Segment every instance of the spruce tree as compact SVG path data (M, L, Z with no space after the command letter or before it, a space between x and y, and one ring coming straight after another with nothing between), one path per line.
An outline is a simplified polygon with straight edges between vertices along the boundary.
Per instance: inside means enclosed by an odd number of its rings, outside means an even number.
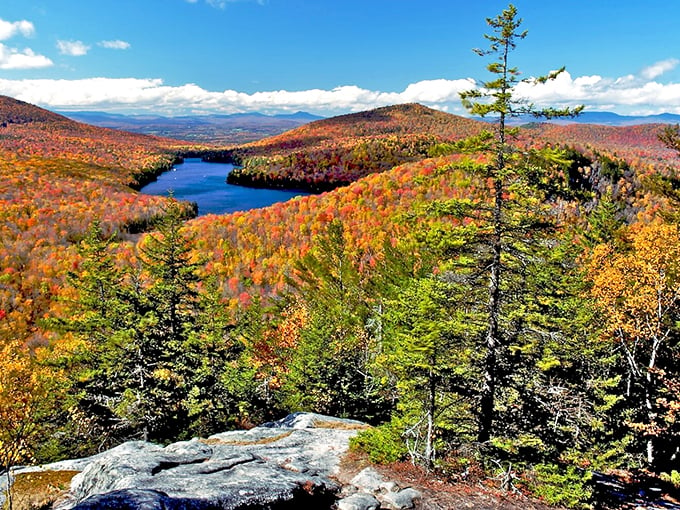
M113 244L101 235L101 229L96 223L81 244L82 264L70 280L78 297L71 307L72 317L61 321L61 329L71 330L85 340L88 349L82 354L81 369L76 371L74 386L81 412L95 424L93 432L101 431L105 441L114 442L135 437L147 440L171 440L187 430L208 433L232 420L238 408L239 396L248 387L232 369L242 349L232 340L226 311L215 284L206 282L200 274L200 260L196 260L192 237L185 231L180 204L171 199L164 210L156 231L147 235L137 246L137 263L114 264ZM212 399L220 399L218 404L211 404Z
M480 391L478 440L483 443L492 437L495 415L495 404L498 387L499 373L508 359L508 339L502 328L502 318L510 289L506 284L511 278L509 264L516 262L519 270L525 260L530 260L531 254L523 250L517 252L519 238L542 226L542 221L527 214L525 218L511 212L510 191L524 193L529 186L540 184L542 165L559 162L560 155L554 151L535 152L531 161L526 158L525 153L510 143L518 131L508 128L506 123L512 117L525 114L548 118L577 115L581 109L558 109L552 108L538 109L515 96L515 87L520 82L518 69L509 65L509 58L518 41L526 37L528 31L520 31L522 20L517 17L517 10L512 4L496 17L486 19L493 32L484 36L489 42L488 50L474 50L480 56L493 56L493 61L486 66L493 78L480 84L478 88L461 93L462 103L472 115L496 117L493 136L480 137L475 145L491 155L493 161L483 169L491 185L491 208L488 212L488 233L484 240L491 256L486 266L487 284L486 308L487 322L484 338L484 359L482 363L482 383ZM538 83L555 79L563 69L532 80ZM533 208L537 201L525 201L525 207ZM543 164L536 164L536 159L545 159Z
M431 274L426 278L413 279L407 287L401 290L396 298L387 303L386 334L378 360L381 372L387 380L394 380L399 399L394 421L400 424L409 454L414 462L432 468L444 441L469 436L475 424L469 411L471 380L479 376L473 364L475 331L470 326L471 317L461 299L463 295L460 288Z

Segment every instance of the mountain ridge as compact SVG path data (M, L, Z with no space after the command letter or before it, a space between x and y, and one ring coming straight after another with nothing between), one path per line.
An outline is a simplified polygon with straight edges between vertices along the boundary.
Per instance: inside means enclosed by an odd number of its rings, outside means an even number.
M335 119L365 114L365 112L351 113L328 117L313 114L303 111L292 113L268 114L258 111L223 114L219 113L169 116L151 113L139 114L127 114L92 110L55 110L54 113L70 119L101 127L123 129L127 126L133 128L135 132L154 134L153 126L145 128L149 123L164 124L178 128L184 127L188 128L197 124L204 125L224 125L230 129L236 129L239 121L246 122L244 129L253 129L252 123L261 122L266 125L281 121L281 128L296 127L287 125L284 121L290 121L301 125L321 120ZM523 124L537 122L544 122L554 124L590 124L614 126L626 126L646 124L680 124L680 115L668 112L649 115L626 115L608 111L585 111L573 118L542 120L526 115L511 119L511 124ZM487 121L491 119L461 116L472 120ZM366 111L378 111L382 108L392 108L398 104L374 109ZM267 137L278 134L273 129L271 133L267 131Z
M584 111L575 117L546 119L536 118L530 115L522 115L510 118L507 124L518 125L537 123L542 123L563 125L574 124L585 124L602 125L616 127L624 127L636 125L657 124L676 124L680 123L680 114L665 113L650 115L622 115L614 112L602 111ZM484 118L476 117L477 120L488 122L493 122L493 118Z
M229 114L183 115L174 117L152 114L141 114L131 115L105 112L77 111L61 111L60 114L70 119L101 127L177 139L185 139L193 142L217 144L240 144L282 133L306 123L324 118L304 112L288 114L271 115L255 112Z

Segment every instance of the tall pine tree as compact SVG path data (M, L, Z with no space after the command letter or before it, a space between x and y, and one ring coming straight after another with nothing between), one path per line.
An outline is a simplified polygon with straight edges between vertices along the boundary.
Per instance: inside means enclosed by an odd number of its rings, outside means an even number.
M480 396L478 441L483 442L489 440L493 432L499 373L509 358L509 339L503 328L504 307L511 293L511 280L510 265L521 271L532 258L531 252L526 250L526 239L531 239L538 230L544 228L543 219L530 213L543 197L532 197L530 192L546 182L543 174L545 165L560 164L560 154L554 151L534 152L529 159L524 152L510 142L517 131L505 125L510 118L524 114L550 118L577 115L581 109L537 109L516 96L515 86L520 82L518 69L509 65L509 58L518 41L526 37L528 31L520 31L522 20L517 17L517 10L512 4L498 16L486 19L493 32L484 36L489 42L488 50L474 50L480 56L493 56L493 61L486 66L493 78L480 84L478 88L461 93L462 103L470 113L484 117L496 116L494 136L479 137L475 146L491 155L493 160L484 170L492 197L483 242L488 250L489 261L484 265L487 276L487 291L486 305L487 323L484 338L484 355ZM532 81L540 83L555 79L563 69ZM514 194L523 199L520 209L526 210L527 214L518 213L517 204L510 199ZM513 289L523 293L527 290Z

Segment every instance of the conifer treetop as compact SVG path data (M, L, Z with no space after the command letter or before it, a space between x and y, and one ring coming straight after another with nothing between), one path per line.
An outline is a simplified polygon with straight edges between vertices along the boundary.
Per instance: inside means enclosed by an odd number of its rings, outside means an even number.
M494 55L495 59L486 66L487 70L495 76L490 80L479 82L476 88L460 93L462 105L472 114L483 117L490 115L498 115L503 118L529 114L535 117L548 119L562 117L575 117L583 110L583 106L572 108L537 108L522 98L514 97L513 92L518 83L542 84L555 79L564 71L565 67L541 76L520 80L520 72L518 68L509 66L508 61L510 52L515 49L518 41L523 39L528 35L528 30L520 30L523 19L517 17L517 8L511 4L496 17L486 19L487 24L491 27L492 33L483 35L490 42L487 49L476 48L472 50L479 56Z

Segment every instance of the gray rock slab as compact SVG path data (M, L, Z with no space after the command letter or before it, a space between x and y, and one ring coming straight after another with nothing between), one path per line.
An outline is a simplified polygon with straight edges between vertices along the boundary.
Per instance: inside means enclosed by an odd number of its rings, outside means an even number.
M336 427L342 426L349 427L365 428L366 424L362 422L355 420L338 418L314 413L307 413L299 412L291 414L280 420L272 422L268 422L260 426L264 428L318 428L322 426L335 424Z
M380 492L381 487L384 483L382 476L374 469L370 467L367 467L360 472L349 482L356 487L360 491L375 494Z
M87 460L79 474L74 477L69 495L56 506L57 510L101 508L179 509L230 509L277 508L292 504L292 508L330 508L341 486L331 478L337 472L341 456L348 450L349 439L364 425L359 422L318 415L296 414L278 422L246 431L225 432L206 439L178 442L165 447L138 441L126 443Z

